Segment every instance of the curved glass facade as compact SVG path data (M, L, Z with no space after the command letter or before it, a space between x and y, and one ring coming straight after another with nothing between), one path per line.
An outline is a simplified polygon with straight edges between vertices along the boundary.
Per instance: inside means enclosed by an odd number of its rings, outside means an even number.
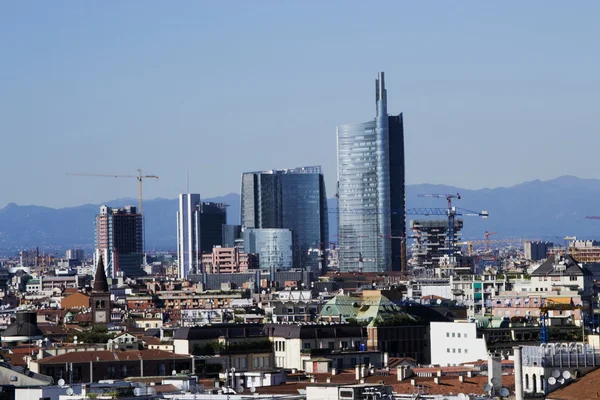
M293 248L293 267L302 268L318 271L322 264L323 250L328 247L328 226L327 203L324 180L321 168L317 166L280 170L243 173L242 178L241 218L243 228L280 229L288 229L292 232Z
M338 224L339 266L342 271L362 270L372 272L383 272L394 269L400 269L401 239L392 239L405 235L404 162L403 130L401 116L389 117L387 113L387 97L382 72L376 82L376 105L377 113L374 120L365 123L337 126L338 180Z
M258 255L260 269L269 270L288 270L292 268L293 264L293 251L292 232L288 229L251 229L244 229L244 249L246 253L252 253Z

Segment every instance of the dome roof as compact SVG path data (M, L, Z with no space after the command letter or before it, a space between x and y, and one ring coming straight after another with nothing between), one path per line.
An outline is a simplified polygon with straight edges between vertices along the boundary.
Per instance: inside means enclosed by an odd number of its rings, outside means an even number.
M2 334L2 341L8 342L13 341L21 341L34 340L43 338L43 333L39 328L36 321L37 315L33 312L16 312L16 321L12 324L8 326L6 330Z

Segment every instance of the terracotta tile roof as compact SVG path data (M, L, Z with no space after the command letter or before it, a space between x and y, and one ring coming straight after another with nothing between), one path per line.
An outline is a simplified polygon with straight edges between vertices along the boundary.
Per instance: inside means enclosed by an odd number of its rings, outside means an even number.
M55 356L48 357L37 361L40 364L58 364L68 362L78 363L87 362L111 362L139 360L139 355L144 360L162 360L185 359L190 359L190 357L185 355L181 355L170 352L159 350L133 350L131 351L83 351L71 352Z
M482 394L483 385L487 382L487 376L477 376L469 378L465 378L465 382L460 382L458 377L454 376L445 376L440 378L440 384L435 384L433 378L425 378L413 377L401 382L397 381L396 373L392 373L388 376L370 376L365 379L366 383L376 384L381 382L386 385L391 385L396 393L405 394L411 394L416 392L417 387L411 385L411 379L415 379L417 385L423 387L430 395L445 395L462 393L469 394ZM313 383L307 381L288 383L282 385L256 388L256 393L263 394L298 394L298 389L304 389ZM354 373L344 372L334 376L330 374L315 374L316 382L318 384L326 383L327 378L331 378L331 384L357 384ZM514 376L503 376L503 387L507 387L511 392L514 391Z
M450 366L446 367L430 367L414 368L413 371L416 374L432 373L434 374L440 370L444 373L465 373L469 371L473 371L473 367L461 366Z
M159 345L161 344L161 340L159 338L147 336L144 336L140 339L148 345Z
M564 400L595 399L600 397L600 369L597 369L574 381L570 384L547 395L546 399L553 400Z
M152 386L156 391L158 394L165 393L179 393L182 391L175 386L171 384L161 385L163 384L159 385L156 385Z
M46 335L50 335L55 334L55 335L66 334L68 333L68 331L64 326L60 325L46 325L40 324L38 326L42 332Z
M404 362L406 363L410 363L416 366L417 364L416 360L414 358L408 357L390 357L388 363L388 364L390 368L394 368Z

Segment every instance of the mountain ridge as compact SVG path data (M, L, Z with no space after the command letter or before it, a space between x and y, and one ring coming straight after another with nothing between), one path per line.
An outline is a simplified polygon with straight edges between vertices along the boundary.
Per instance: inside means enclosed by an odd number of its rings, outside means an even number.
M487 210L491 216L485 220L472 217L465 218L464 239L482 238L485 230L498 232L497 237L518 237L537 238L562 242L561 237L575 235L582 238L594 238L600 235L600 221L584 219L588 215L600 215L600 206L596 203L600 194L600 180L566 175L544 181L537 179L506 187L474 189L464 189L448 185L427 183L407 185L407 208L428 207L446 207L445 199L419 197L418 194L444 193L460 193L462 198L452 202L455 206L473 211ZM0 210L0 252L12 254L21 249L36 247L61 249L71 247L93 248L94 218L101 204L112 206L137 205L137 199L122 198L98 204L86 204L70 207L58 208L10 203ZM176 213L178 206L178 199L158 198L144 201L146 250L174 250L176 246ZM203 199L203 201L222 202L231 205L228 209L228 223L239 223L240 213L240 195L232 192L225 195ZM337 216L333 210L329 215L331 241L336 241ZM328 203L331 210L336 208L336 198L329 198ZM407 219L431 219L408 215Z

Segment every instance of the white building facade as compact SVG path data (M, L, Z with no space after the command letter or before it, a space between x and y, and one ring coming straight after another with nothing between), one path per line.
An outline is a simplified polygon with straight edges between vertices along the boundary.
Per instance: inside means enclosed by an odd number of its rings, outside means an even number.
M456 322L431 322L430 327L431 361L432 365L448 366L459 365L462 363L487 359L488 353L485 338L477 338L477 326L475 322Z
M191 271L200 272L201 257L200 228L201 199L200 194L188 194L179 194L179 210L177 213L177 238L179 278L185 279Z

